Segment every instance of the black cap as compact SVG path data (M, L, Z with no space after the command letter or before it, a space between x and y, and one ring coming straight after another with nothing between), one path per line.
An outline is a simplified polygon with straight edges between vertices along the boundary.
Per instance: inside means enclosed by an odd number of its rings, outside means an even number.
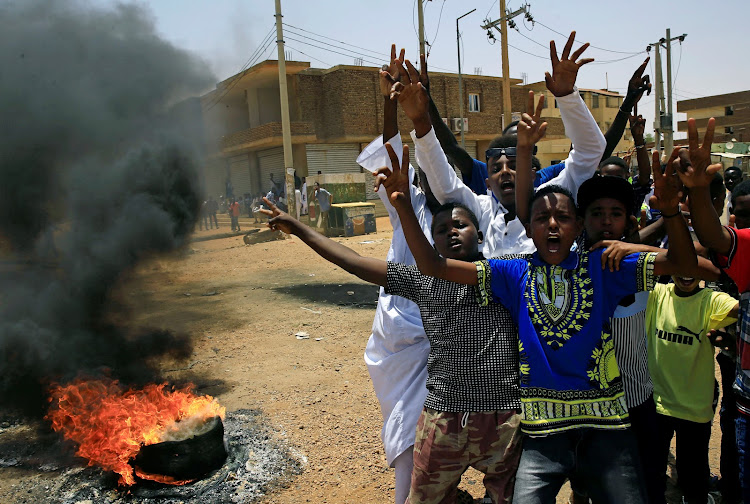
M631 183L621 177L596 175L585 181L579 188L577 196L577 203L579 214L583 217L588 206L596 200L602 198L611 198L621 202L623 204L628 215L632 215L634 210L634 191Z

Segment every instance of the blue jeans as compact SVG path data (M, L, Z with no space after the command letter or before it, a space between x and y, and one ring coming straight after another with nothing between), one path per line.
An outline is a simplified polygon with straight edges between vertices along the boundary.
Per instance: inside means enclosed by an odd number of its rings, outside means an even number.
M738 412L735 422L737 448L739 463L739 475L742 493L743 503L750 504L750 443L748 443L748 436L750 433L750 417Z
M644 504L646 500L642 476L638 462L637 443L631 430L606 430L582 428L541 437L524 437L521 457L517 473L513 502L525 504L553 504L559 491L566 479L570 479L575 488L587 494L594 504Z
M723 499L728 502L734 502L738 500L740 495L739 466L735 433L736 429L735 420L737 416L736 397L732 387L736 376L736 364L732 358L722 353L718 353L716 357L721 373L721 380L722 392L720 413L721 443L720 468L721 478L719 485Z

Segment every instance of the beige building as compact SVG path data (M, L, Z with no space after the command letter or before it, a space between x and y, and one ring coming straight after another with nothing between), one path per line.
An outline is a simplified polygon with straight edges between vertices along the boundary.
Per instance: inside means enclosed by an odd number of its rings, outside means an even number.
M308 62L288 61L286 65L294 164L298 176L362 172L355 160L363 148L382 131L382 104L376 68L341 65L326 69L311 68ZM280 183L284 176L279 83L277 62L268 60L260 63L217 84L216 89L201 97L201 101L209 160L205 168L205 185L209 195L225 194L227 182L231 183L235 195L265 193L272 187L271 176ZM465 146L469 154L481 160L490 141L502 131L502 79L498 77L465 75L463 79L464 103ZM431 93L444 121L460 139L458 78L456 74L432 72L430 76ZM553 99L543 113L549 124L546 139L539 145L539 156L543 166L566 157L570 146ZM623 98L616 93L598 90L581 90L585 100L603 131L610 125ZM528 89L545 90L543 82L523 87L520 79L511 79L511 100L517 110L525 104ZM411 122L399 110L399 125L403 140L410 145ZM627 132L626 140L616 150L626 150L631 143ZM368 185L367 198L376 197Z
M599 89L589 89L579 88L579 92L603 133L607 131L613 122L618 112L624 97L616 92ZM557 138L553 137L539 143L537 156L543 166L548 166L566 158L571 146L569 141L565 136ZM542 81L527 86L537 93L545 93L545 106L542 115L547 118L560 118L560 113L553 94L546 89L546 84ZM625 129L624 135L613 151L613 155L623 155L634 147L634 145L628 124Z
M750 90L738 92L679 101L677 103L677 112L684 113L690 118L695 118L700 138L704 135L708 120L712 117L716 118L714 142L729 142L733 141L750 142ZM687 120L678 122L678 131L687 133Z

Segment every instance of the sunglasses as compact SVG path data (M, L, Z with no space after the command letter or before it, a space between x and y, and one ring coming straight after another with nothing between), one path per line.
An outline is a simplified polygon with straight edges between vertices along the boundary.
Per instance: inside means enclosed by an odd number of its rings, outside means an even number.
M516 147L508 147L506 148L493 148L487 149L485 153L487 162L492 158L498 158L504 155L507 157L517 157L516 151Z

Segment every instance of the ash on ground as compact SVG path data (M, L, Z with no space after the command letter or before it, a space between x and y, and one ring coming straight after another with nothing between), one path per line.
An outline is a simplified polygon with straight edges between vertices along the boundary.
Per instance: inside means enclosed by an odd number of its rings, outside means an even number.
M53 434L43 435L35 449L28 433L23 434L24 426L5 423L0 431L0 446L4 454L0 458L0 468L19 468L25 471L37 471L41 477L17 479L12 492L3 492L6 498L12 495L16 503L39 502L38 495L44 495L44 502L59 504L154 504L202 503L230 504L253 502L275 487L286 485L294 476L300 473L305 462L303 455L298 455L267 427L262 413L256 410L238 410L226 414L224 425L228 457L222 468L193 483L182 486L161 485L149 482L139 483L131 487L118 487L115 474L84 466L81 459L74 459L61 453L61 444L52 438ZM11 448L16 450L12 455L7 450Z

